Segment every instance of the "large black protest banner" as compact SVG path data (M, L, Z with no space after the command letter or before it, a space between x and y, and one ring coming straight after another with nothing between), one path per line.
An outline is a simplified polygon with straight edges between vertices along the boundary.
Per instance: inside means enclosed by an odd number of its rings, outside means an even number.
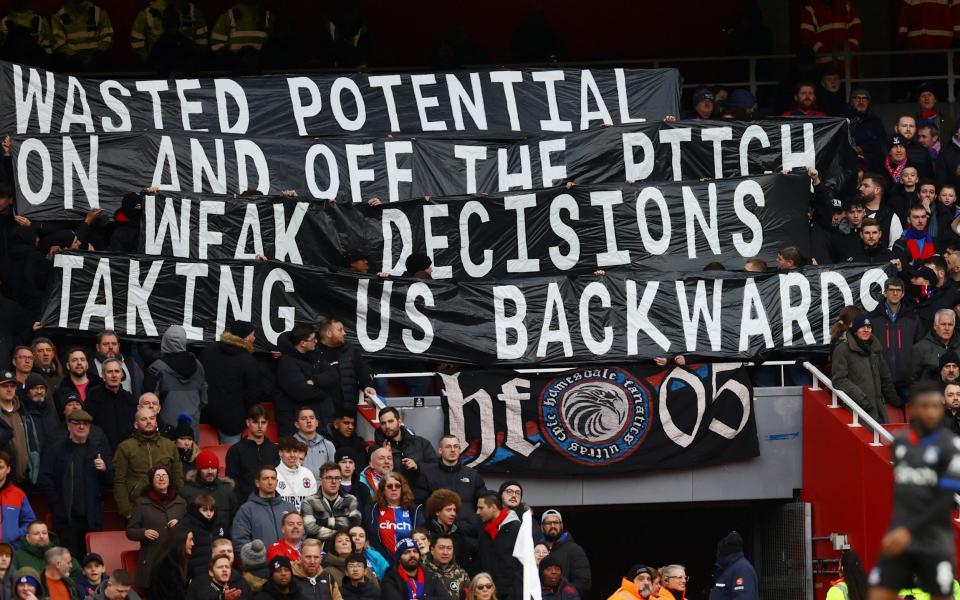
M703 121L652 122L636 125L573 133L563 136L539 136L508 144L465 140L417 139L413 165L417 190L440 196L501 191L512 188L548 187L565 180L587 183L634 181L675 181L704 178L716 179L759 175L815 165L819 169L821 178L836 194L855 191L856 156L845 118L773 118L757 122Z
M739 363L716 363L664 370L648 365L632 365L585 367L561 373L533 375L504 371L467 371L452 375L441 374L443 385L442 399L447 432L457 437L465 451L461 458L467 465L489 472L554 476L606 475L625 472L683 468L747 459L760 455L749 372Z
M371 257L371 271L403 275L406 259L414 252L425 253L433 259L433 278L459 280L591 273L598 269L647 269L695 271L716 260L738 270L748 258L758 257L772 263L781 243L797 243L803 256L809 256L806 209L809 192L808 176L776 174L752 178L680 183L563 187L500 196L408 201L371 207L364 204L313 202L291 198L226 198L222 196L183 197L175 194L146 195L140 240L143 254L207 260L251 259L260 254L274 260L342 269L344 253L362 251Z
M743 174L754 176L816 164L826 184L837 194L851 184L854 160L845 119L784 119L751 124L722 122L658 123L614 127L556 138L532 138L523 142L483 145L426 139L370 138L227 138L201 133L169 135L160 132L61 136L47 135L15 139L13 146L19 214L38 220L77 218L91 208L103 208L112 214L125 193L156 185L164 192L197 193L237 193L251 189L273 195L287 189L296 190L301 197L359 203L376 196L386 203L417 197L500 193L559 185L568 181L589 185L676 181L682 179L727 178Z
M322 315L341 319L366 354L391 358L412 358L476 365L504 364L577 365L620 362L679 354L720 359L827 348L831 318L843 306L855 303L874 310L888 269L858 265L764 274L716 272L698 274L617 272L601 277L529 277L513 282L487 281L458 283L401 278L387 279L274 262L225 261L215 264L179 259L85 253L55 254L41 325L80 332L111 328L128 337L156 339L171 324L183 325L190 340L213 342L233 318L253 321L262 335L257 338L264 350L297 322L316 322Z
M679 115L680 77L676 69L526 69L410 74L364 74L296 76L268 75L232 78L157 80L102 80L84 79L0 61L0 130L20 136L42 134L100 134L148 131L213 133L257 137L416 134L477 138L516 138L539 132L568 132L606 125L634 123Z

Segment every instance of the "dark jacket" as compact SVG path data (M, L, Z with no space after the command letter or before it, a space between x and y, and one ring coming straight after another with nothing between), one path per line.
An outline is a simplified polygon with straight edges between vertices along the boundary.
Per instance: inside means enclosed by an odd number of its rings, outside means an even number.
M83 408L93 416L95 424L99 426L106 434L110 444L111 451L115 451L120 443L132 435L136 412L138 407L137 399L132 394L121 387L116 394L110 391L101 383L87 390L87 398Z
M146 576L150 586L141 586L136 583L137 587L148 587L149 591L148 598L165 598L174 599L185 598L188 590L188 584L184 581L181 566L175 562L172 556L167 556L156 565L151 572L147 572ZM144 570L142 564L142 555L141 564L138 568L136 579L139 581Z
M359 585L352 584L348 579L344 579L339 588L343 600L381 600L381 593L379 588L370 582L365 581L361 581Z
M873 333L880 343L882 348L883 356L888 366L894 384L898 386L909 384L911 379L911 355L913 346L920 336L920 323L914 311L905 301L900 304L894 319L887 315L886 302L881 302L877 309L871 315L871 322L873 326Z
M478 537L482 524L476 525L471 521L465 521L458 519L450 529L445 528L435 519L429 519L426 528L434 535L442 533L451 537L454 545L455 561L469 572L474 572L479 543Z
M944 419L942 425L942 427L949 429L955 435L960 435L960 410L955 411L947 406L944 412Z
M238 503L245 502L254 490L254 482L258 477L260 467L264 465L277 465L280 461L277 445L265 438L262 444L258 445L248 438L244 438L229 448L226 457L226 474L234 483L234 493Z
M906 143L907 158L908 164L917 168L920 179L931 179L935 176L932 159L928 150L915 140L911 140Z
M74 493L79 486L84 496L82 504L86 510L86 529L93 531L100 531L103 525L103 496L111 491L113 483L113 461L110 449L89 438L85 444L78 445L66 437L56 441L46 449L37 485L44 493L50 505L53 516L53 528L59 530L66 529L72 525L72 514L75 503ZM98 454L107 466L106 471L99 471L93 466ZM75 460L74 452L81 453ZM82 478L82 486L76 483Z
M195 498L201 495L211 496L215 501L221 524L228 525L239 507L235 494L235 486L232 479L225 477L218 477L211 482L206 482L201 478L196 470L191 470L186 474L184 487L179 493L190 505Z
M476 499L486 491L485 479L474 469L458 463L451 467L446 465L441 461L421 467L415 491L415 500L424 503L431 493L442 488L452 490L458 494L462 502L459 517L463 519L475 519Z
M861 243L859 247L849 256L839 262L878 264L888 263L891 259L895 258L895 253L882 244L870 248L865 246Z
M202 421L213 425L218 431L228 435L236 435L244 430L246 413L250 407L262 401L264 396L256 362L252 354L252 345L243 339L226 331L221 336L220 341L207 347L200 356L200 361L204 368L208 387L208 403L202 412Z
M401 426L400 440L389 440L393 457L394 469L405 476L413 489L417 489L419 476L423 469L429 465L437 463L439 459L433 446L429 441L412 433L406 426ZM375 447L382 447L387 440L381 429L377 429L374 438ZM418 470L408 470L402 467L402 458L409 458L418 464Z
M138 364L130 358L123 355L117 356L123 361L125 368L125 372L128 372L130 377L130 392L135 398L139 399L140 395L145 391L154 391L148 390L144 387L144 373ZM94 354L88 354L89 367L87 374L91 387L95 384L101 384L102 380L98 364L106 359ZM69 380L69 374L65 379Z
M853 332L848 332L845 341L838 344L832 355L833 382L837 389L844 392L880 424L887 422L885 404L899 405L899 400L887 364L883 357L881 344L875 337L871 337L866 349L859 342Z
M46 448L49 444L57 435L62 427L62 424L56 412L53 401L45 399L41 403L36 402L26 397L22 402L23 410L29 415L33 422L35 427L38 440L41 448Z
M381 585L381 600L409 600L410 596L409 587L399 574L396 568L391 568L385 575ZM424 577L424 596L418 600L447 600L447 595L436 578L425 566L422 570Z
M589 591L592 586L592 579L590 562L583 548L574 542L568 531L564 532L553 544L550 550L550 556L556 560L561 567L564 578L582 595Z
M715 583L709 595L709 600L759 600L758 577L751 563L747 560L741 551L733 554L724 556L717 556Z
M498 600L523 600L523 570L519 561L513 557L513 551L520 528L520 520L513 511L508 511L508 515L500 525L498 534L493 539L485 529L480 530L478 557L479 555L480 570L489 573L492 577L496 586Z
M320 344L317 349L317 356L337 374L336 378L328 388L327 392L333 401L334 408L343 410L351 414L355 414L359 398L360 390L373 385L372 371L368 362L362 355L360 348L346 341L342 347L327 347Z
M294 582L299 588L301 595L304 600L340 600L339 594L334 594L337 589L337 584L331 574L323 570L314 578L310 578L305 576L297 564L293 569L294 573Z
M880 118L869 107L865 112L861 113L849 105L841 115L850 120L852 133L856 144L863 152L868 171L882 172L887 151L886 144L890 136Z
M268 579L261 591L256 594L253 598L255 600L301 600L303 596L299 587L294 580L291 580L289 591L285 593L280 590L273 581Z
M205 557L205 566L202 573L194 575L187 591L186 600L223 600L223 588L211 580L208 570L210 560L209 554ZM252 595L250 588L239 570L233 568L228 584L233 588L237 588L241 590L240 600L249 600ZM196 547L190 558L196 553Z
M338 453L341 451L347 451L353 458L358 472L368 464L368 454L365 440L355 433L352 437L346 438L339 433L331 424L326 430L325 437L332 442Z
M326 391L333 381L332 376L336 374L330 369L321 378L312 353L299 353L290 341L288 335L281 335L278 341L278 348L282 355L277 363L277 385L280 392L275 401L279 432L281 436L293 435L296 431L294 425L297 410L302 406L312 406L319 417L323 415L332 415L332 402Z
M580 600L581 596L577 589L566 580L566 578L562 578L556 588L552 588L542 585L541 590L542 600Z
M938 166L936 176L937 184L938 188L946 184L960 185L960 146L952 136L948 136L943 132L941 132L941 151L938 157Z
M206 377L204 367L188 350L173 352L164 352L161 358L153 362L147 371L143 389L157 394L161 401L161 410L157 421L172 427L177 427L178 417L182 412L191 416L195 439L199 439L200 412L208 402ZM164 344L170 331L164 334Z
M939 360L941 355L951 349L956 352L960 353L960 337L954 335L947 344L942 343L931 329L914 345L911 353L912 375L912 382L923 380L931 382L940 382L940 373Z
M159 504L144 495L135 500L131 517L126 529L127 538L141 543L136 578L136 587L147 588L152 584L151 572L153 568L157 550L162 544L168 534L167 524L171 519L182 520L186 513L186 504L182 497L176 496L164 504ZM160 537L155 540L150 540L145 536L146 529L152 529L160 533Z
M212 553L212 544L215 539L222 538L229 538L229 530L219 517L219 510L216 511L212 519L206 519L199 511L195 504L189 503L186 510L186 514L181 521L181 525L193 533L194 547L189 559L188 564L192 577L198 577L207 574Z

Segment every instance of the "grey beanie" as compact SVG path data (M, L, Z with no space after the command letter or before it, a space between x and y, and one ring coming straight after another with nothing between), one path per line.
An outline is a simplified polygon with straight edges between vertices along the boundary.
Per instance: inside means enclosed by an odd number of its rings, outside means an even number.
M266 548L262 540L256 539L242 546L240 552L240 558L245 568L255 567L266 563Z

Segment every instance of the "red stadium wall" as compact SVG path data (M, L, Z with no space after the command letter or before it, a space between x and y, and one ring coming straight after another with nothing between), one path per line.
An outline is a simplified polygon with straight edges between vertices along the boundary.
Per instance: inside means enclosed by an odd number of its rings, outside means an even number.
M803 389L803 487L801 499L812 504L813 537L828 536L832 533L845 534L852 549L860 555L868 572L875 562L882 537L888 525L892 507L892 475L889 456L889 446L869 446L872 438L867 429L849 427L850 412L843 408L831 409L829 392ZM814 544L814 558L838 558L825 541ZM815 584L828 584L826 577Z

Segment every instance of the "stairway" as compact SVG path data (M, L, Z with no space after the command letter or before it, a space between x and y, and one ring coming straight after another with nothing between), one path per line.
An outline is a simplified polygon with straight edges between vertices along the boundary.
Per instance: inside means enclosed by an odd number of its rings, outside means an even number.
M882 538L887 529L892 509L892 471L890 466L889 441L883 434L875 432L867 426L850 426L854 416L842 403L835 403L830 390L805 387L803 391L803 487L800 498L812 506L812 538L827 538L832 534L846 535L850 547L859 554L868 572L875 563ZM813 544L813 559L839 559L839 553L824 539ZM883 430L892 433L908 428L907 415L896 409L889 411L889 418L901 421L884 424ZM827 575L815 578L816 597L822 599L832 577ZM954 529L960 531L960 524L955 520Z

